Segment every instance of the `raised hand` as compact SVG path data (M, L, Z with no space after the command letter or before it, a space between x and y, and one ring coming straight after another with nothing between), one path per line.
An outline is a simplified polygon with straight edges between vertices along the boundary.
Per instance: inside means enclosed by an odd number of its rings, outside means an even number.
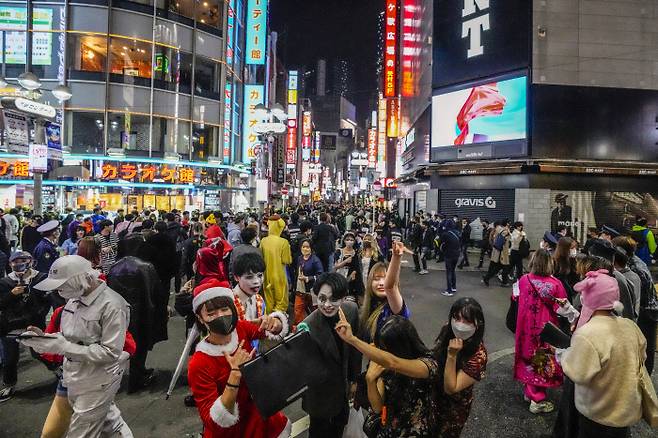
M342 309L340 307L338 313L339 317L339 321L336 325L335 329L340 338L349 344L354 338L354 337L350 323L348 322Z
M224 351L224 356L232 370L238 368L243 364L247 362L253 358L255 350L248 352L242 348L244 341L241 341L238 346L237 350L231 355Z

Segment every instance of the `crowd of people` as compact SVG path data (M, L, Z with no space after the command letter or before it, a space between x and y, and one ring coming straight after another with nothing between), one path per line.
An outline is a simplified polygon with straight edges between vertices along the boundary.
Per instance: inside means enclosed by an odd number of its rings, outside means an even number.
M446 263L446 297L457 293L456 270L469 265L469 247L477 241L480 252L479 269L489 257L483 284L498 276L502 286L514 285L510 309L516 338L514 377L521 382L531 413L551 412L555 407L547 398L546 388L564 385L555 437L628 436L628 427L640 419L643 407L637 384L637 365L653 372L658 304L650 270L639 254L636 238L645 231L633 229L627 237L606 226L581 247L565 230L546 234L524 269L531 248L521 222L476 220L425 214L403 219L393 210L323 203L276 211L256 212L121 210L111 219L98 207L88 216L68 210L61 215L51 211L41 217L12 210L1 218L0 251L5 256L0 283L0 331L3 378L0 403L15 395L21 345L58 377L58 386L41 437L133 436L114 400L126 373L129 394L151 387L158 373L145 364L155 344L168 340L168 321L174 309L185 318L186 333L195 346L188 365L189 394L184 403L197 408L204 437L290 437L291 423L282 412L263 418L243 377L243 365L270 349L291 333L308 331L325 364L302 395L302 406L310 418L309 437L341 437L354 409L363 412L363 434L368 437L459 437L474 401L474 385L484 378L487 363L484 310L474 298L457 299L437 327L434 345L427 347L415 328L399 281L403 255L412 254L416 273L428 274L427 261L433 258ZM554 346L544 338L543 329L549 321L572 336L571 345Z

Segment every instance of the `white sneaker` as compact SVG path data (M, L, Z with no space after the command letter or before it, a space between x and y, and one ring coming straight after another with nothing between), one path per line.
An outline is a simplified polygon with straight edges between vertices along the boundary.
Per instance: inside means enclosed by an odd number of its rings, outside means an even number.
M15 386L11 386L5 385L0 390L0 403L4 402L12 398L14 391Z
M529 409L531 413L535 414L544 413L549 413L554 411L554 406L552 402L544 400L545 401L537 402L531 401Z
M420 273L418 274L423 275L427 274L430 272L427 270L422 270L418 272Z

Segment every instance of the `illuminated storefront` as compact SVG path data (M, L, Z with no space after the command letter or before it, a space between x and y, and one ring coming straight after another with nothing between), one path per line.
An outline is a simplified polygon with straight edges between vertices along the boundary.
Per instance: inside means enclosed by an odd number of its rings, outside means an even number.
M94 188L102 194L127 187L144 192L149 191L183 190L174 186L191 185L190 190L198 190L205 173L214 173L222 163L223 178L238 181L244 170L231 164L241 162L243 96L242 89L245 54L246 0L137 0L114 2L34 2L33 71L49 90L64 77L74 96L62 107L46 92L39 100L58 108L57 120L62 126L62 143L66 157L91 155L105 157L105 177L93 167L87 169L91 176L88 182L59 170L56 174L44 175L44 187L49 181L62 182L72 178L77 185L85 182L105 184ZM0 20L4 33L5 75L11 85L25 69L26 2L0 1ZM1 177L3 190L12 184L7 182L13 171L13 163ZM12 95L15 89L11 86L0 90L0 96ZM179 161L199 164L190 168L180 165ZM221 178L214 178L213 186L222 187ZM115 155L125 162L113 161ZM148 160L164 161L155 164Z

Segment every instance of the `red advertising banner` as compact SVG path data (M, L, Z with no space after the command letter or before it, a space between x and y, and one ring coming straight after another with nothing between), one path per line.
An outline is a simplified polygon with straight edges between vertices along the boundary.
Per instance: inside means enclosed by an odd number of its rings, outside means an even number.
M407 97L412 97L416 95L414 73L415 75L414 63L418 61L420 49L420 28L421 22L420 13L421 6L419 0L405 0L402 9L402 27L401 34L402 44L400 73L401 77L401 95Z
M377 129L369 129L368 134L367 153L368 167L375 168L377 163Z
M290 126L290 119L287 134L286 162L286 164L296 164L297 140L297 130L296 126Z
M303 136L310 136L312 133L312 113L309 111L304 111L303 113L302 126L303 132Z
M396 75L397 47L397 42L398 38L397 31L397 0L386 0L384 46L385 50L384 57L384 97L392 97L396 95L396 84L397 80Z

